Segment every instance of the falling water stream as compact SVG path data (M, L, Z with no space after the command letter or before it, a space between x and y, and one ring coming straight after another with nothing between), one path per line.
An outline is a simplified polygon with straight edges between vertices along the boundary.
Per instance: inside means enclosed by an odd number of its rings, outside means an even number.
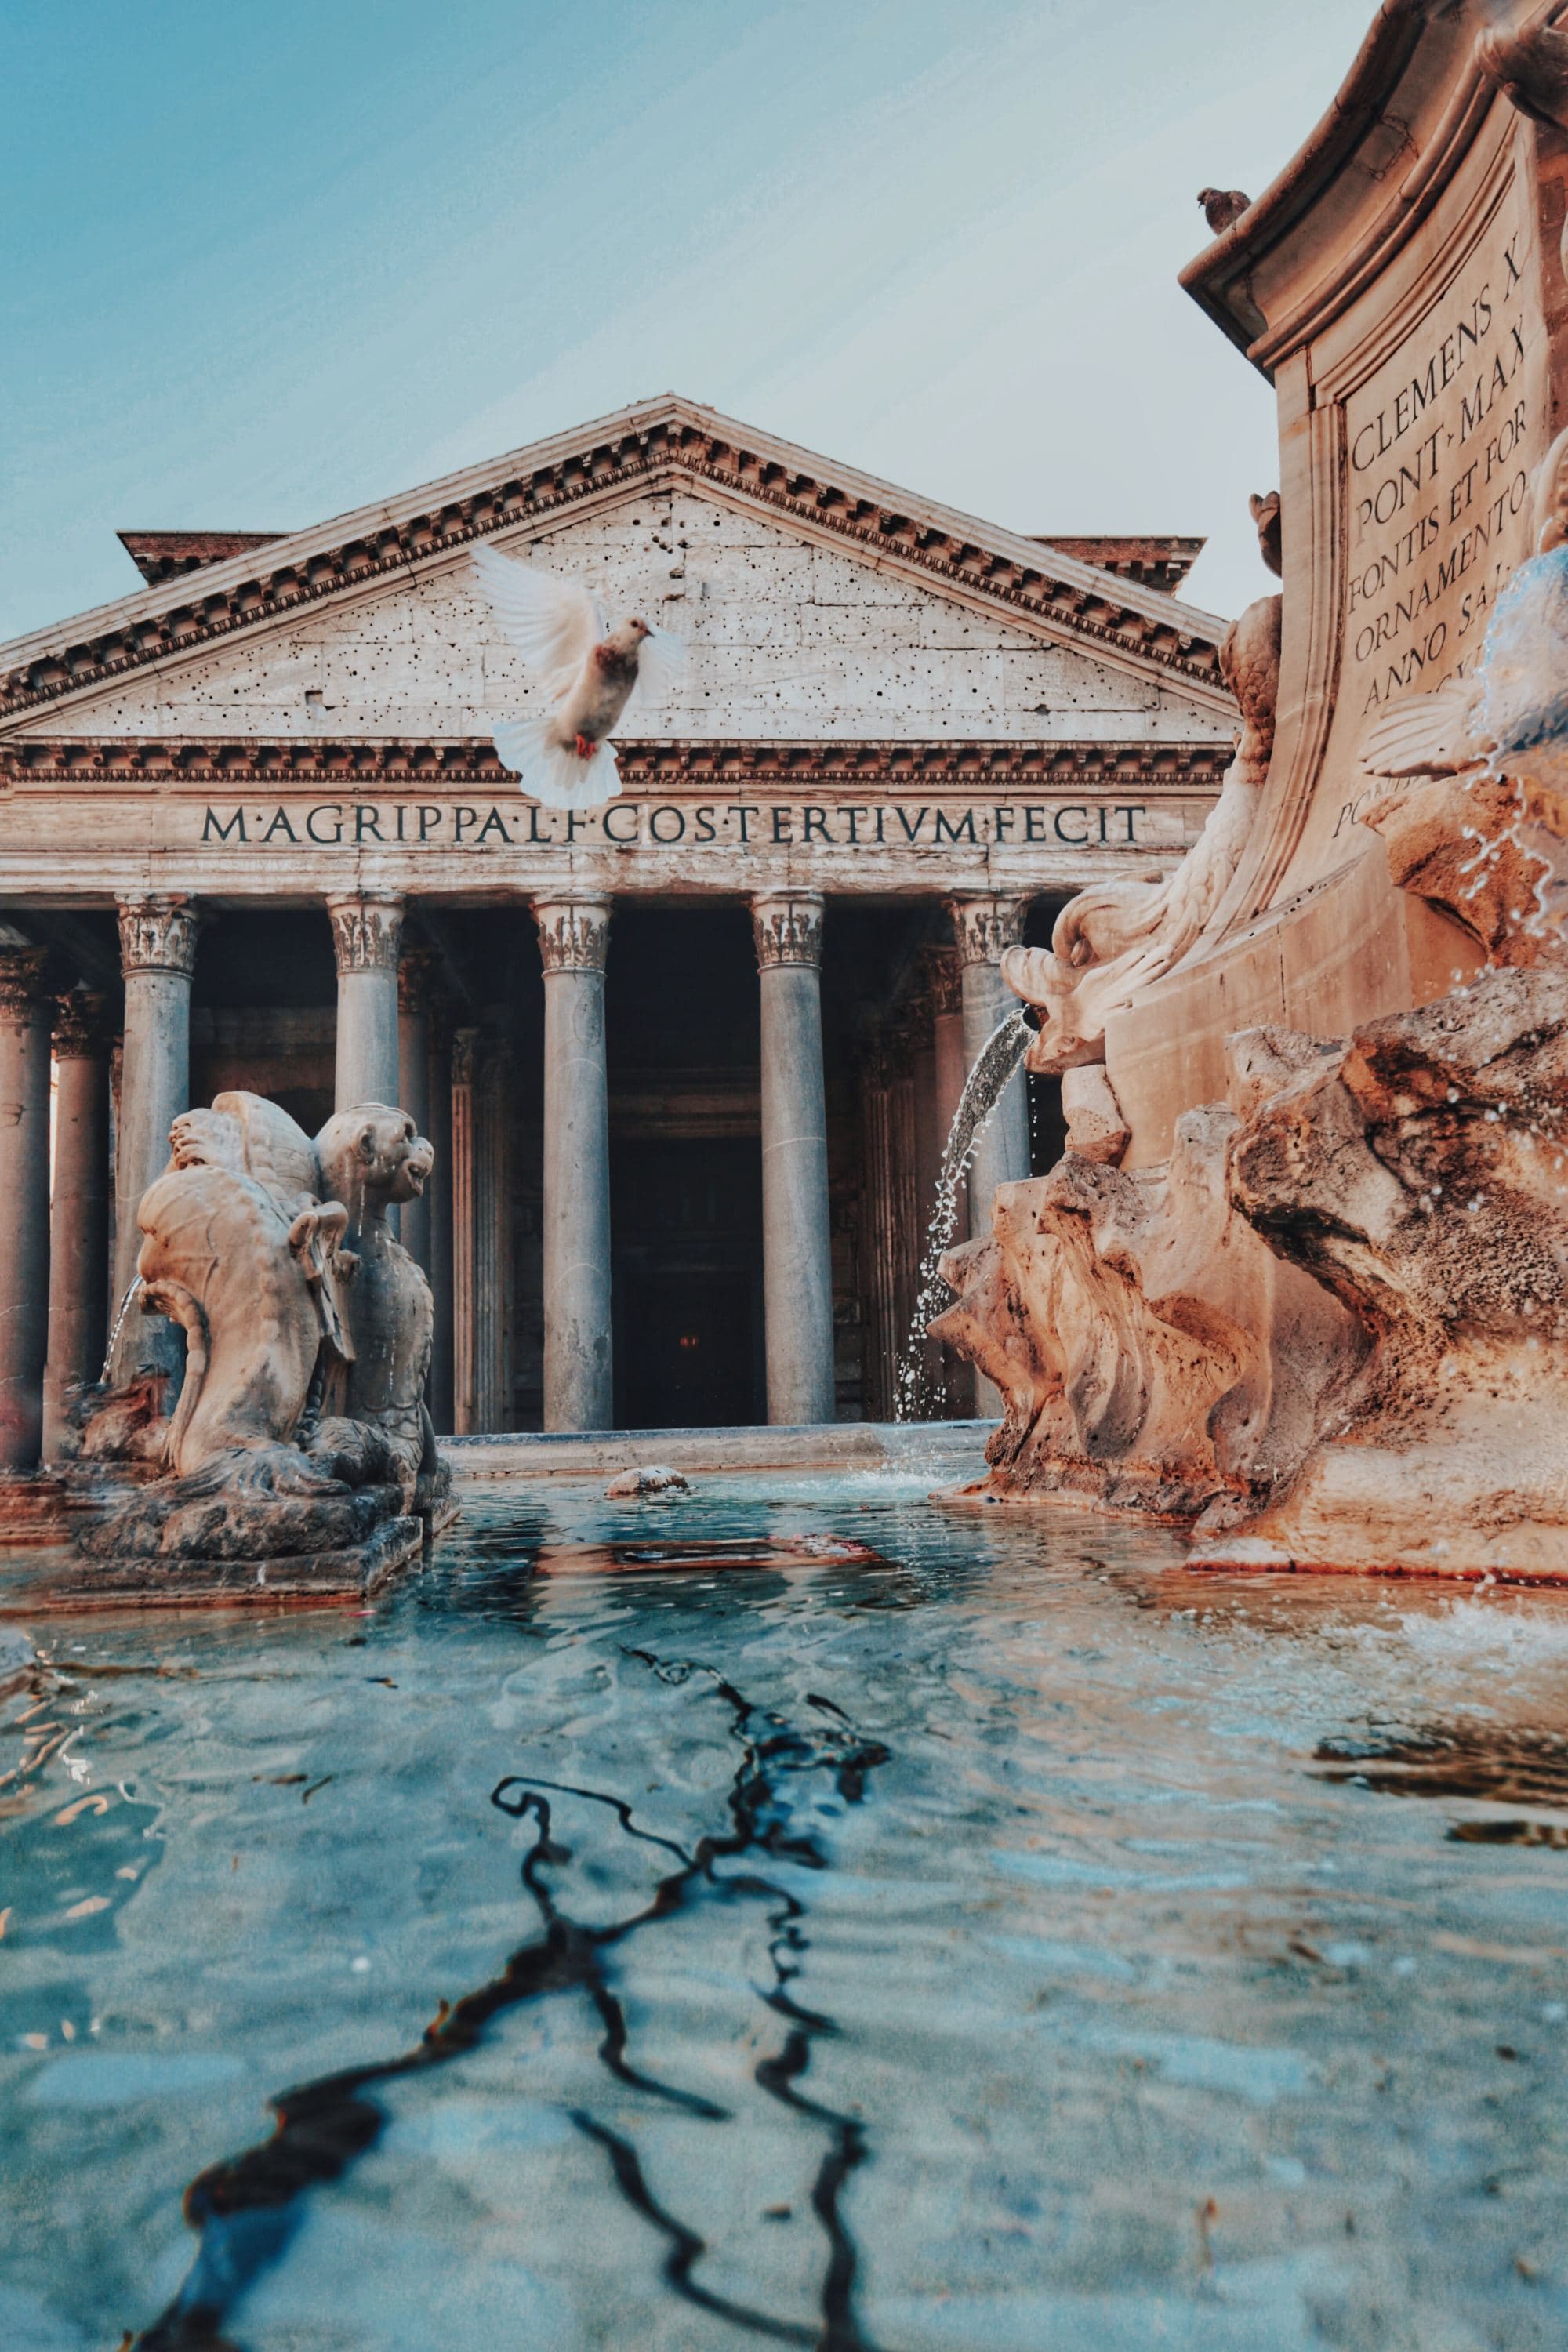
M959 1190L972 1164L977 1146L1007 1087L1022 1063L1034 1032L1021 1007L1007 1015L990 1034L968 1075L942 1153L919 1273L916 1307L899 1361L895 1390L895 1415L901 1423L924 1418L936 1408L925 1357L926 1327L946 1302L947 1287L939 1271L942 1258L952 1243L957 1221Z
M111 1328L100 1380L106 1386L110 1381L115 1350L121 1328L132 1301L142 1287L142 1278L139 1274L133 1276L121 1299Z

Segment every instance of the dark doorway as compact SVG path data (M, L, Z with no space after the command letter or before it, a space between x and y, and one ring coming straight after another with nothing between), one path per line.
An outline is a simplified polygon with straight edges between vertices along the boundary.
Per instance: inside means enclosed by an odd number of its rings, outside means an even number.
M633 1428L744 1424L765 1419L761 1307L761 1149L755 1139L627 1138L613 1157L612 1215L617 1423Z
M635 1428L746 1424L766 1420L763 1339L757 985L749 918L739 906L635 905L617 908L607 965L616 1422Z

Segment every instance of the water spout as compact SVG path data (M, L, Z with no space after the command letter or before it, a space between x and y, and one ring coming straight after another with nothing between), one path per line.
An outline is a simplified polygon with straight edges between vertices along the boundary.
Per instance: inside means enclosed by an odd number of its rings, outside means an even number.
M121 1300L110 1334L106 1353L100 1377L100 1385L108 1385L110 1380L115 1349L123 1322L133 1299L143 1286L142 1277L139 1274L133 1277Z
M1007 1015L990 1034L968 1075L942 1153L919 1273L919 1289L912 1321L897 1365L894 1415L898 1422L929 1418L934 1401L928 1380L925 1355L926 1327L946 1302L947 1291L939 1271L941 1259L952 1244L957 1222L958 1193L986 1126L1022 1062L1035 1031L1021 1007Z

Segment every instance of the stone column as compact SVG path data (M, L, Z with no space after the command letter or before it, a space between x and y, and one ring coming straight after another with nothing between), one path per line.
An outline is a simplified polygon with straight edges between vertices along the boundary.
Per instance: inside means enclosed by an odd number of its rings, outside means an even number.
M972 1067L998 1024L1020 1005L1001 977L1000 956L1020 937L1022 910L1018 901L994 897L950 899L962 966L963 1039L966 1071ZM999 1185L1028 1177L1030 1161L1026 1081L1021 1070L1008 1083L987 1124L972 1160L968 1189L970 1236L980 1239L990 1233L994 1192ZM975 1410L984 1418L998 1417L1001 1411L1000 1393L990 1381L975 1375Z
M613 1419L608 1123L604 993L610 909L607 898L535 901L545 994L542 1237L543 1263L543 1424L546 1432L608 1428Z
M189 1105L191 993L199 925L195 908L182 897L147 896L120 903L119 926L124 987L124 1027L115 1159L115 1268L110 1297L115 1313L134 1278L142 1237L136 1213L143 1192L168 1164L170 1128ZM121 1323L110 1376L120 1385L143 1369L176 1372L183 1360L183 1340L166 1318L142 1316L132 1307Z
M335 1107L340 1111L368 1102L397 1103L399 1079L399 1050L397 976L404 902L398 897L356 891L330 897L326 902L331 925L338 978Z
M432 1421L438 1434L450 1433L454 1428L453 1276L453 1133L451 1036L446 1015L437 1009L431 1014L428 1083L429 1135L437 1154L427 1192L429 1258L428 1268L434 1304L434 1340L428 1395Z
M510 1421L511 1386L512 1265L511 1127L513 1055L509 1040L490 1040L474 1093L474 1283L475 1428L483 1433L504 1431Z
M395 1102L414 1118L418 1132L431 1139L438 1161L449 1151L449 1142L432 1134L430 1094L430 1026L427 956L418 950L404 952L397 969L398 1013L398 1081ZM427 1185L425 1196L404 1204L398 1213L398 1231L404 1245L428 1276L431 1266L432 1189Z
M776 1424L826 1423L836 1418L833 1305L820 984L824 900L816 892L778 892L753 898L752 916L761 988L761 1069L765 1332L769 1423Z
M106 1344L109 1227L109 1039L103 996L80 987L58 1001L53 1034L56 1087L54 1181L50 1216L48 1339L44 1389L44 1459L56 1458L73 1392L100 1378Z
M41 1448L49 1285L49 1007L41 989L47 950L19 943L0 944L0 1132L5 1139L0 1190L0 1472L26 1472L37 1467Z
M460 1436L476 1433L476 1386L474 1090L479 1039L478 1028L465 1025L453 1033L450 1066L451 1203L451 1272L453 1392L453 1431Z

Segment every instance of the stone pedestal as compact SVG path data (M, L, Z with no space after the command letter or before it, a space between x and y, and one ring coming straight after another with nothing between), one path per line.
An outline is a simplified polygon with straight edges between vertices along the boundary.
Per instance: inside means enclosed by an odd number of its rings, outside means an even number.
M398 1104L399 1069L398 966L404 902L397 897L357 891L328 898L338 977L335 1104L340 1111L370 1102Z
M44 1396L44 1458L55 1459L73 1392L100 1378L105 1350L109 1280L109 1039L102 996L80 988L59 1001L52 1031L56 1079L55 1160L50 1224L48 1336Z
M430 1120L430 1024L427 958L418 950L404 953L397 969L398 1024L398 1091L391 1099L413 1117L417 1131L436 1143L437 1164L444 1146L433 1134ZM395 1227L405 1249L429 1276L432 1203L428 1188L424 1197L403 1203L395 1217Z
M0 1131L5 1139L0 1192L0 1472L32 1470L39 1459L43 1418L43 1380L47 1333L49 1265L49 1005L40 991L47 950L21 945L0 947Z
M171 896L146 896L120 903L119 920L125 1000L123 1044L115 1161L115 1262L111 1295L116 1313L134 1278L142 1238L136 1217L142 1196L167 1164L171 1125L189 1106L190 1009L199 919L188 899ZM183 1359L182 1342L165 1318L141 1316L132 1307L121 1324L110 1375L119 1385L144 1369L176 1372Z
M1016 899L964 897L949 901L962 966L962 1034L966 1076L999 1023L1018 1011L1018 1001L1001 976L1002 953L1021 937L1021 908ZM1026 1082L1021 1069L1008 1083L989 1120L973 1153L968 1184L968 1220L971 1238L981 1239L990 1231L995 1193L1000 1185L1022 1181L1031 1174ZM984 1377L976 1379L975 1410L983 1418L1001 1414L1002 1394Z
M604 898L535 902L545 993L543 1182L543 1423L547 1432L607 1428L613 1419L608 1123L604 994L611 904Z
M763 895L752 902L761 992L761 1065L765 1333L769 1423L787 1425L830 1422L835 1418L833 1306L820 986L823 900L819 893L794 892Z

